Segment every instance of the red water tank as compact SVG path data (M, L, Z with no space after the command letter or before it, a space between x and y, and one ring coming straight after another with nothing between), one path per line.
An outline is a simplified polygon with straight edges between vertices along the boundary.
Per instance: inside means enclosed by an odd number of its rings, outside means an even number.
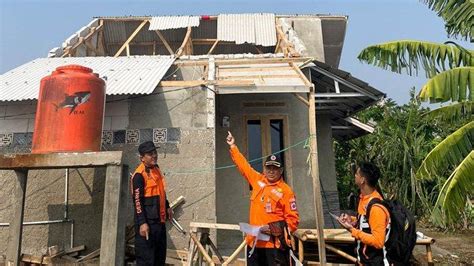
M89 68L78 65L67 65L59 67L50 75L42 78L38 100L33 137L32 149L32 153L69 152L96 151L100 151L102 129L104 113L105 97L105 82L101 79Z

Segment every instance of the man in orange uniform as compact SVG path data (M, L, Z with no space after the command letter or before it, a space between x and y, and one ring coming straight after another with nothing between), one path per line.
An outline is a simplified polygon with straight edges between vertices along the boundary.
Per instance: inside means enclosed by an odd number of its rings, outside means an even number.
M297 209L295 196L291 188L286 184L282 178L283 169L280 161L278 157L274 155L269 156L265 162L263 175L252 168L235 144L235 139L229 131L227 138L227 142L230 147L230 151L231 157L243 177L248 181L252 188L250 200L250 224L256 226L261 226L261 232L271 236L269 241L255 240L254 236L247 235L246 237L249 253L247 257L247 261L248 265L289 265L289 233L294 232L297 228L299 221L299 215ZM252 249L255 244L255 250L251 253Z
M348 230L357 241L357 257L360 264L365 265L389 265L385 250L385 242L388 238L390 223L390 215L386 207L381 204L368 204L374 199L383 199L382 195L377 190L377 183L380 176L380 170L373 164L364 162L357 165L354 172L355 178L355 184L359 187L360 191L358 210L358 217L350 216L346 214L342 214L338 221Z
M167 244L165 222L166 218L172 219L172 211L167 200L165 190L164 178L157 164L157 153L155 145L152 141L148 141L139 145L138 152L139 150L141 164L137 168L132 177L132 193L134 205L135 221L135 249L137 265L165 265Z

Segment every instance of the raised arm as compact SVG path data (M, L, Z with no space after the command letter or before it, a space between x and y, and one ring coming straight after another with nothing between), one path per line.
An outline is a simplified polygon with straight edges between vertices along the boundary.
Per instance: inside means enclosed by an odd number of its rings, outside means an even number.
M247 160L240 152L238 148L235 144L235 140L230 131L228 131L228 135L226 139L228 145L229 145L230 149L230 153L231 157L237 168L243 177L249 182L252 187L255 187L257 182L260 178L261 174L251 167Z

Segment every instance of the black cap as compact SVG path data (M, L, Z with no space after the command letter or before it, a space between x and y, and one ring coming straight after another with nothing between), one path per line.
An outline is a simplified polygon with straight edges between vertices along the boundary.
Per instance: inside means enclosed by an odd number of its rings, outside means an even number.
M269 156L268 156L266 160L264 165L267 166L273 165L274 166L278 167L282 167L282 165L281 158L278 156L273 154Z
M147 141L142 143L141 143L138 148L138 151L140 155L144 155L146 153L151 152L157 149L153 142L151 141Z

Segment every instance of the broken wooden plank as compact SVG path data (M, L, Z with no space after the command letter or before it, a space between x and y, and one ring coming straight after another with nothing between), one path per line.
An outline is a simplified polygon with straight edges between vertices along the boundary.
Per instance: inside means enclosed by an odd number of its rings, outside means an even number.
M65 255L60 258L70 262L75 262L78 260L72 256L66 255Z
M21 261L24 262L33 263L42 265L51 264L52 262L51 258L48 256L35 256L27 254L22 254L21 257Z
M92 259L98 257L100 254L100 249L98 249L81 258L76 261L79 262L80 262Z
M74 248L69 248L64 251L65 254L68 254L81 251L85 250L86 246L84 245L79 245L81 246L72 247Z

